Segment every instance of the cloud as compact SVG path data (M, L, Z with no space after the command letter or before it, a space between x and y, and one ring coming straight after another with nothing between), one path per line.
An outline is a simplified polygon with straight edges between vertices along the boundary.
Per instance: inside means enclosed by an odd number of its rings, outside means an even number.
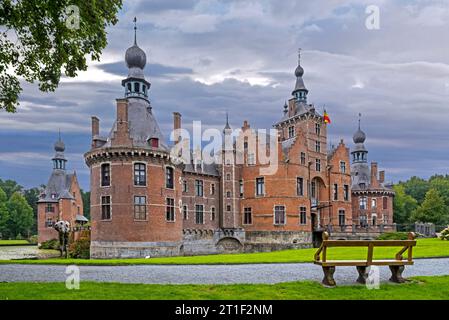
M166 77L172 75L194 74L192 68L170 66L154 63L146 64L145 71L147 74L151 74L151 77ZM118 75L122 77L128 73L128 69L123 61L118 61L118 62L102 64L97 67L108 73Z

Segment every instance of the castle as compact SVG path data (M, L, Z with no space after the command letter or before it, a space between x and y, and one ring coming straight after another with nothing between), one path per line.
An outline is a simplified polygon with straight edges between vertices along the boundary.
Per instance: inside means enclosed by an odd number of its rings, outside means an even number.
M217 163L205 163L199 155L188 161L179 161L178 156L166 142L156 120L149 97L151 84L145 79L146 54L138 45L134 36L134 44L126 50L125 60L129 70L127 78L122 81L125 93L123 98L117 99L115 123L107 136L100 135L100 120L92 116L92 147L84 156L91 173L91 258L163 256L205 254L227 252L243 252L266 251L290 248L308 247L319 244L323 231L327 230L336 239L370 239L382 232L394 230L393 217L393 191L385 182L385 172L378 172L377 163L368 164L367 151L364 145L366 137L360 126L353 138L355 147L352 153L342 140L337 146L327 149L327 124L323 116L307 101L308 91L303 80L304 70L299 62L295 71L296 85L278 120L272 125L276 131L274 148L267 145L270 153L276 155L275 172L263 173L267 163L261 163L258 149L264 144L256 143L256 150L249 147L250 142L258 142L259 138L246 120L236 138L227 120L223 130L224 139L232 141L216 153ZM181 114L173 112L174 132L180 131L182 125ZM173 143L176 147L182 141L179 136ZM241 163L236 161L237 157L244 159Z

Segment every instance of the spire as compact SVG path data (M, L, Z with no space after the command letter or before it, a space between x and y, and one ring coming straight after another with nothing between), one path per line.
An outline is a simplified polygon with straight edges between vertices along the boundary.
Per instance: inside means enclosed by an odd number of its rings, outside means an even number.
M228 130L232 128L230 126L229 123L229 118L228 111L226 111L226 124L224 130Z
M137 19L135 16L133 20L134 24L134 45L137 46L136 36L137 30Z
M65 165L67 161L65 158L64 153L65 149L65 145L61 138L61 133L59 128L58 137L58 139L54 145L55 155L52 160L53 162L53 167L54 169L58 169L65 170Z
M355 144L359 144L359 143L363 144L364 143L366 139L366 135L361 129L361 118L362 114L360 112L359 114L358 125L358 129L353 136L353 140Z
M307 97L308 91L305 86L303 80L304 70L301 65L301 52L302 48L298 49L298 65L296 69L295 68L296 84L292 94L295 97L296 101L301 102L307 103Z

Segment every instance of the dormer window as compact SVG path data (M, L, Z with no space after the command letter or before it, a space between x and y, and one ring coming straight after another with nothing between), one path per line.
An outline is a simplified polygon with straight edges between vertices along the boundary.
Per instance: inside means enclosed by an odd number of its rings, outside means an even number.
M153 148L158 148L159 146L159 139L157 138L151 138L147 141L149 141L149 145Z
M53 194L55 193L51 194L51 198L54 199L56 199L57 195L58 194Z

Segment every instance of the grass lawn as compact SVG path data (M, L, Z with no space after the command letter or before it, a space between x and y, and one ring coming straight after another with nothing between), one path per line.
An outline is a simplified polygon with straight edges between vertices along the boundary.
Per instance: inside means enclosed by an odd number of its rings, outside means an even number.
M173 265L192 264L238 264L261 263L289 263L312 262L313 256L317 248L306 249L288 250L263 253L227 254L201 256L173 257L142 259L114 259L100 260L66 259L24 260L0 260L2 264L16 263L25 264L61 264L66 265L70 264L85 265L122 265L145 264ZM449 257L449 242L434 238L435 239L418 239L417 245L414 249L413 254L414 258L445 257ZM328 259L366 259L367 248L360 247L350 248L343 248L337 247L328 250ZM394 254L401 248L380 247L374 249L374 258L379 259L394 258Z
M29 245L30 243L26 240L0 240L0 246L7 246L24 245Z
M0 283L0 300L9 299L38 299L55 300L60 299L69 300L80 299L84 300L93 299L123 299L170 300L174 299L189 300L243 300L290 299L309 300L313 299L320 300L401 300L410 299L417 300L421 299L428 300L449 300L449 276L441 276L437 277L415 277L412 282L400 285L394 284L382 284L379 290L368 290L364 285L340 286L333 288L325 288L318 283L309 281L303 282L293 282L270 285L261 284L213 285L165 285L131 284L88 282L81 282L79 290L67 290L64 283Z

